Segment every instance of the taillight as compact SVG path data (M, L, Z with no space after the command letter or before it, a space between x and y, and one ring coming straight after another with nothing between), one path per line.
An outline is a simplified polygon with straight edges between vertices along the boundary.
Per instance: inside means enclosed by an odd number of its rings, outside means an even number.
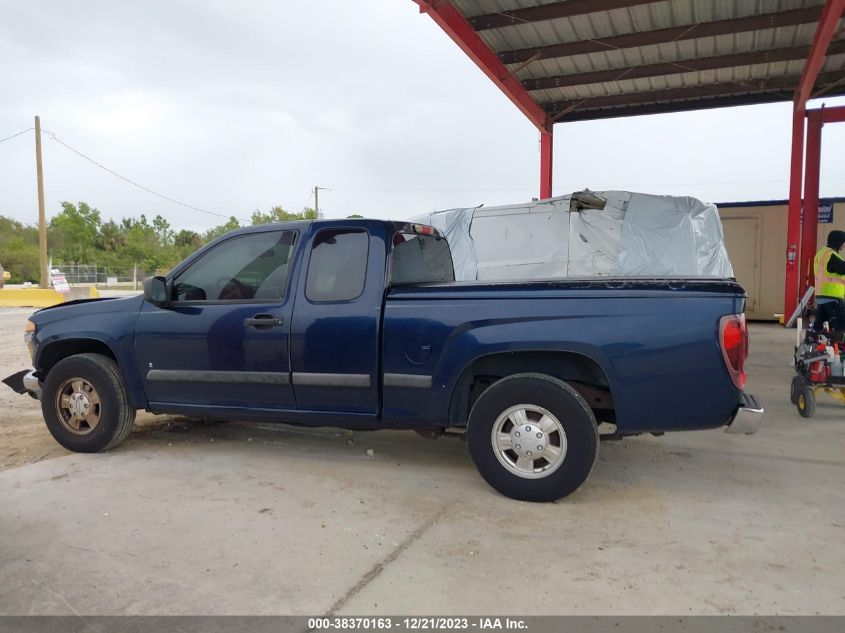
M749 339L745 314L724 315L720 320L719 333L719 341L728 372L733 382L738 389L743 390L746 382L746 376L744 365L748 355Z
M418 224L411 225L412 229L415 234L424 235L434 235L435 231L434 227L428 225Z

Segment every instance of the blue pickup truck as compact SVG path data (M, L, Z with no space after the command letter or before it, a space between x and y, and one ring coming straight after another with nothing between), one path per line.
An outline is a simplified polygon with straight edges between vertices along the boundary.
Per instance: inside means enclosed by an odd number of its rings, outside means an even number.
M587 479L598 455L601 422L616 436L723 427L742 434L756 431L763 409L744 389L748 336L744 315L745 291L732 279L591 279L496 283L455 281L448 241L435 229L425 225L353 219L265 225L234 231L202 248L163 277L147 278L142 296L70 302L35 312L24 334L35 367L3 381L17 391L39 397L48 429L61 445L73 451L94 452L113 448L129 436L137 409L206 418L252 420L355 429L412 429L432 438L449 431L464 434L472 460L484 479L499 492L521 500L548 501L570 494Z

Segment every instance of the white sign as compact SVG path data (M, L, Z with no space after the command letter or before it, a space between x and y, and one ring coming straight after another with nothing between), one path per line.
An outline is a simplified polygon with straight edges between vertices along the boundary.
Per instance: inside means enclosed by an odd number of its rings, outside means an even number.
M69 293L70 289L68 282L67 282L65 274L57 271L52 271L51 278L52 284L55 290L60 293L65 294Z

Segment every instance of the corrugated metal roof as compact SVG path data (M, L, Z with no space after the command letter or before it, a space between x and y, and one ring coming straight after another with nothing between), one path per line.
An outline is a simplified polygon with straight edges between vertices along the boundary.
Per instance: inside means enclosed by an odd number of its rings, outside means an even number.
M639 113L645 111L665 111L792 99L824 0L632 0L628 3L609 0L596 0L589 4L576 0L451 0L454 7L472 24L482 39L547 112L562 121ZM845 94L845 62L845 39L834 41L816 87L833 86L828 94ZM506 11L535 10L531 15ZM537 9L549 18L537 17Z
M815 24L776 28L751 32L718 36L624 49L612 50L602 53L536 60L517 73L520 81L558 75L564 75L663 62L673 62L747 52L809 45L814 33ZM509 65L513 68L519 65Z

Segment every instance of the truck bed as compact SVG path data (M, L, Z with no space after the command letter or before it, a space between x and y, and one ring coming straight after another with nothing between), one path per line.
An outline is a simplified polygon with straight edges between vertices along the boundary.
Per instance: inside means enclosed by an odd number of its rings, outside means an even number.
M740 394L728 375L719 342L720 317L744 311L745 291L734 279L609 279L605 278L504 282L463 282L419 285L391 288L386 296L383 343L385 372L408 372L407 340L425 341L431 348L431 364L416 365L416 371L430 373L434 386L460 384L461 374L478 354L506 355L512 350L529 350L537 354L569 354L591 359L602 369L591 380L613 393L615 423L621 434L711 428L724 424L736 410ZM450 408L444 388L442 395L435 386L431 401L423 406L433 420ZM385 414L398 410L416 410L423 405L412 405L385 391Z

